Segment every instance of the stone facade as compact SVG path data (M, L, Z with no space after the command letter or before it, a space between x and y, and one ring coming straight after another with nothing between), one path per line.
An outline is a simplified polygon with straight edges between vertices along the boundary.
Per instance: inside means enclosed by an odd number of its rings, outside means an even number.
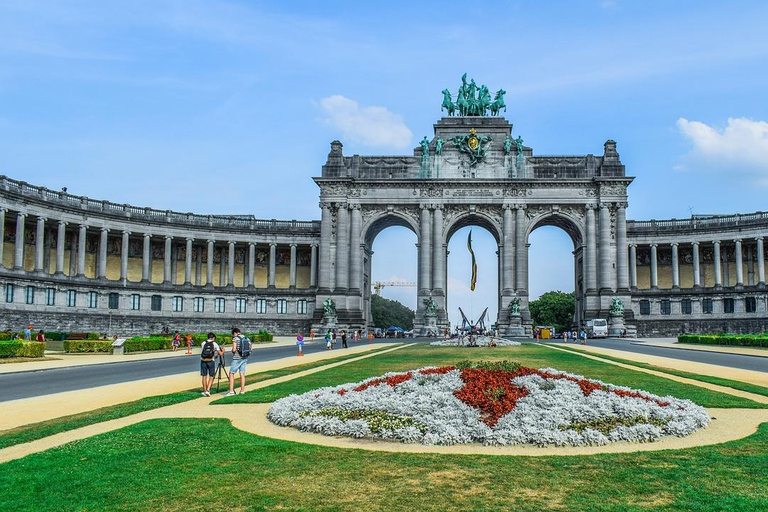
M387 227L398 224L417 234L418 276L417 330L448 327L447 247L451 237L459 228L473 224L487 229L497 240L499 259L499 328L508 334L532 331L528 302L528 238L538 226L553 225L563 229L573 239L576 304L575 325L597 317L609 319L610 303L617 297L626 305L623 326L629 335L668 335L680 332L752 332L768 330L768 303L765 280L767 214L699 217L688 220L626 221L628 178L613 140L605 142L602 155L536 156L531 148L511 143L512 125L497 117L448 117L434 124L434 138L410 156L344 156L342 143L335 140L319 178L321 219L317 221L262 220L249 215L215 216L143 208L80 197L0 176L0 286L4 292L0 329L19 329L29 322L47 330L96 331L123 334L155 332L165 327L187 330L225 330L234 325L250 330L267 329L282 335L326 327L322 302L330 297L335 302L337 327L370 328L372 248L376 236ZM424 316L423 303L431 296L437 304L436 318ZM519 298L520 316L510 315L510 303ZM452 141L466 141L477 136L475 150Z

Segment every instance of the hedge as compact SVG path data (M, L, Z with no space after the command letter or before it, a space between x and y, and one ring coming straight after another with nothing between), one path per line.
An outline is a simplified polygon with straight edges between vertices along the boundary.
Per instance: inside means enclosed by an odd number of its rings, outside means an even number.
M152 337L135 337L127 339L124 343L124 350L126 353L131 352L145 351L162 350L171 348L172 341L170 338L150 336Z
M39 342L24 342L17 340L2 340L0 343L0 358L13 357L25 357L34 358L43 357L45 349L45 343Z
M768 334L763 333L761 334L708 334L704 335L692 334L686 334L678 335L678 343L684 343L711 345L724 345L750 347L768 347Z
M63 342L64 351L70 353L108 353L112 352L112 340L67 340Z

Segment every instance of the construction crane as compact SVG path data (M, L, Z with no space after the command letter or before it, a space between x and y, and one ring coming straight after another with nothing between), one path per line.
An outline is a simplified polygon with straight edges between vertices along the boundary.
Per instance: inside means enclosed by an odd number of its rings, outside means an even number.
M373 287L375 294L380 296L383 288L388 286L411 287L415 287L418 285L414 282L396 281L390 281L384 282L378 281L373 283Z

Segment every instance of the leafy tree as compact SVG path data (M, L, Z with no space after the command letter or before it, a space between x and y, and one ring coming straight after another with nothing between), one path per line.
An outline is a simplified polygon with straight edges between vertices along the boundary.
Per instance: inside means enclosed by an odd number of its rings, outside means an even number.
M378 295L374 294L371 298L371 309L373 322L374 326L384 329L392 325L400 327L406 330L412 329L415 315L415 312L398 301L386 299Z
M550 291L543 294L537 299L529 303L529 308L534 325L553 326L559 332L570 328L572 323L575 309L575 303L574 292L566 293L559 291Z

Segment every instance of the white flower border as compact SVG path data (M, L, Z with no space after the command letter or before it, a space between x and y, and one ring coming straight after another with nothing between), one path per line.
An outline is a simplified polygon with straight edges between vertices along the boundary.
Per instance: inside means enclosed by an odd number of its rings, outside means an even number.
M456 398L453 393L464 386L459 370L452 370L444 374L421 374L431 366L412 371L412 378L393 387L383 383L358 392L351 391L356 387L373 379L314 390L300 395L291 395L275 402L268 411L268 419L276 424L331 436L374 437L428 445L448 445L472 443L491 445L518 445L522 444L566 446L604 445L615 441L650 442L669 435L684 436L708 425L710 418L705 409L688 400L667 396L661 397L642 391L613 385L548 368L539 371L600 383L607 391L596 390L585 396L577 383L569 380L544 378L535 374L511 379L514 385L525 387L530 393L517 401L515 408L491 427L482 422L480 411ZM301 415L307 411L317 411L325 408L378 411L393 415L412 418L424 428L408 427L374 434L366 420L341 420L337 418L313 415ZM588 428L580 432L565 427L574 423L594 420L612 416L630 418L639 417L669 421L662 427L643 423L632 426L618 426L606 434ZM639 392L651 400L616 395L612 390ZM387 372L384 377L404 374ZM655 401L670 403L663 407Z
M493 338L489 336L479 336L473 340L478 347L488 347L491 340L493 339L497 346L501 347L504 346L519 346L522 344L516 341L500 338ZM467 337L462 338L449 338L435 341L430 343L431 346L446 346L450 347L463 346L468 346L469 341Z

